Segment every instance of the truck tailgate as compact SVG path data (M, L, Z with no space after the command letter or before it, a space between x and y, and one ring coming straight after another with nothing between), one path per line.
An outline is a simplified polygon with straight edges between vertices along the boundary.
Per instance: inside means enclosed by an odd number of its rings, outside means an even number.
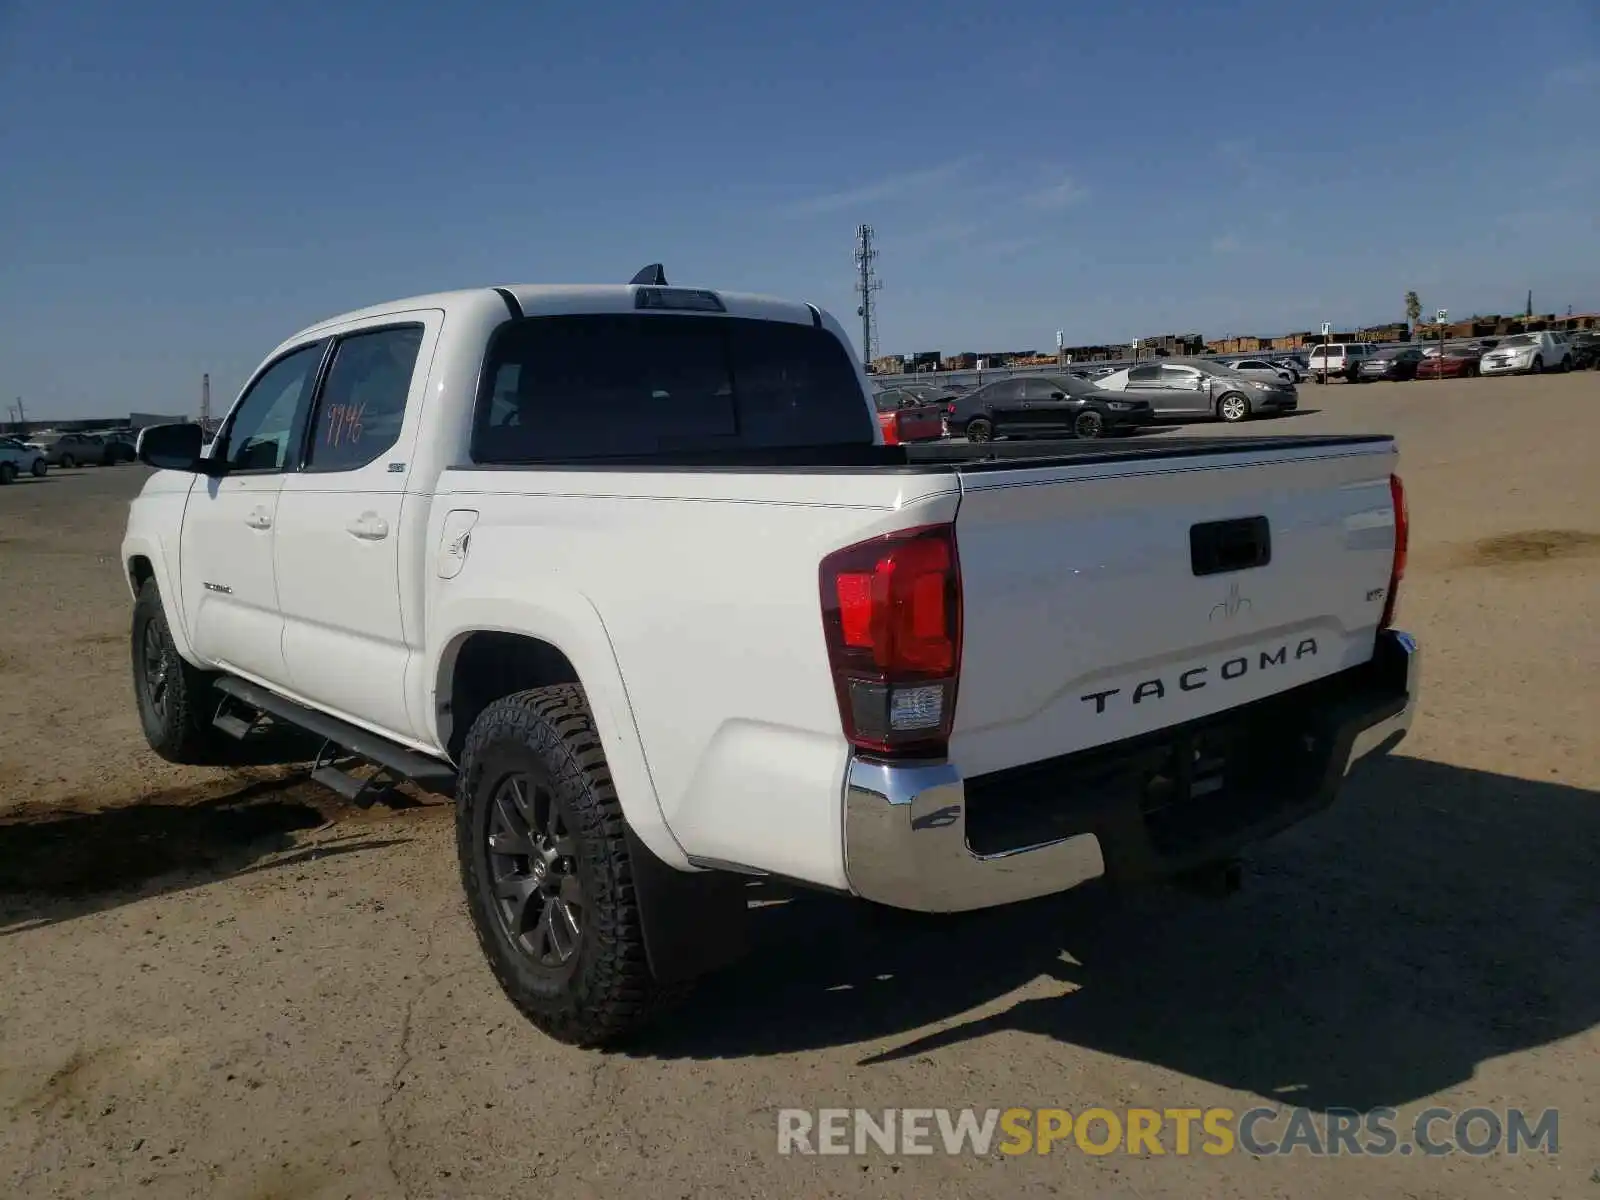
M961 472L962 494L956 525L964 604L964 643L951 757L969 777L1088 748L1210 715L1369 660L1389 585L1395 530L1389 478L1397 456L1388 438L1352 438L1332 445L1219 445L1218 450L1030 467L1020 462Z

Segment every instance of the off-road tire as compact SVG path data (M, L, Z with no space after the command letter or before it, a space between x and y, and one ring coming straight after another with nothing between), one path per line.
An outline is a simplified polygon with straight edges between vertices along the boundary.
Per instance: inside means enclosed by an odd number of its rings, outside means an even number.
M653 977L648 962L623 813L582 688L575 685L558 685L520 692L491 703L473 722L461 754L457 791L457 850L467 907L481 948L507 997L536 1027L558 1041L583 1047L613 1043L632 1033L688 991L688 985L661 986ZM552 967L514 941L496 899L489 844L496 795L513 775L539 786L550 809L559 808L564 833L575 843L568 873L575 876L583 896L577 943L566 963Z
M189 664L175 649L157 584L153 578L141 584L134 607L130 639L132 673L140 722L150 749L169 762L188 765L207 765L224 761L231 739L212 725L217 701L212 685L213 676ZM152 626L159 641L165 704L157 705L150 687L152 661L145 642Z

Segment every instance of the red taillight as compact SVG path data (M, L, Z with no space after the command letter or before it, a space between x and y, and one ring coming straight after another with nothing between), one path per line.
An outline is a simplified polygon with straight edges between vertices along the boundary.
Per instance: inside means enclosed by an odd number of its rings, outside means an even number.
M839 550L824 559L819 572L824 633L846 737L859 749L887 756L938 756L945 753L954 714L961 641L961 584L952 525L936 525L898 532Z
M899 423L900 414L896 412L880 414L880 426L883 432L885 445L897 445L901 443Z
M1386 629L1391 627L1395 614L1399 591L1404 575L1408 556L1409 536L1409 515L1403 482L1398 475L1390 474L1390 486L1394 515L1395 538L1390 582L1380 627Z

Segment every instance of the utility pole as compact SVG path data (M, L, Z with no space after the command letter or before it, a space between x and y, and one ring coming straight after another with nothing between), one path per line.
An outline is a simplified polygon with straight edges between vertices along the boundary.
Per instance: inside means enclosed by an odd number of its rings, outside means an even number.
M878 253L873 245L874 231L869 224L858 225L855 258L859 277L855 289L861 297L857 312L862 320L862 340L861 349L864 365L870 365L876 353L876 304L873 295L882 288L882 281L877 279L874 264Z
M203 430L210 431L211 408L210 401L210 392L209 373L204 373L202 379L202 391L200 413L200 422Z
M25 426L26 422L26 417L22 397L18 396L16 399L16 408L18 415L18 423Z

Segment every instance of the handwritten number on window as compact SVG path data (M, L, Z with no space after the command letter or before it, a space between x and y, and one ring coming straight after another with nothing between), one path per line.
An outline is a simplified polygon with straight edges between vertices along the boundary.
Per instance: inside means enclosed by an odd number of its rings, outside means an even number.
M328 412L329 416L324 439L327 446L336 447L358 443L362 437L364 412L366 406L364 401L361 405L347 404L337 404L330 406Z

